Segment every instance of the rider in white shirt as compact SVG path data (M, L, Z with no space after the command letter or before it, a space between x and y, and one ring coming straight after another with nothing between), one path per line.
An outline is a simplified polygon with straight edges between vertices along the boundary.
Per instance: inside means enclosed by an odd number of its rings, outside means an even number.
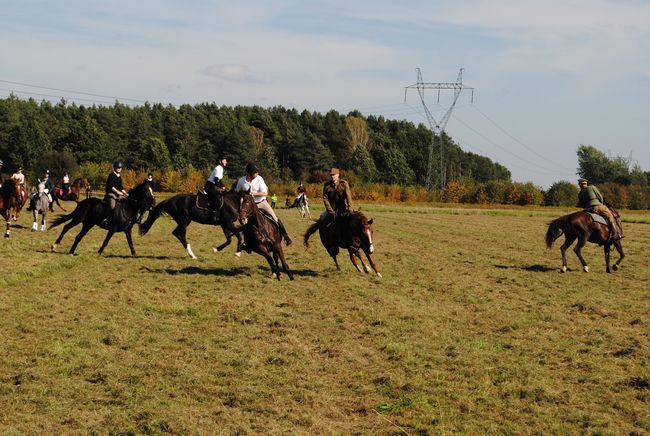
M225 187L222 182L224 175L224 170L227 165L227 158L221 157L217 166L213 170L206 181L204 186L204 190L208 196L212 216L215 222L218 222L218 209L220 202L219 196L221 195L221 191L225 189Z
M266 199L268 195L268 188L263 178L259 174L259 170L257 166L251 163L246 166L246 175L239 179L235 190L238 192L247 192L250 188L250 193L253 197L258 208L264 210L267 214L271 216L278 225L281 233L287 245L290 245L292 242L283 224L278 218L275 212Z

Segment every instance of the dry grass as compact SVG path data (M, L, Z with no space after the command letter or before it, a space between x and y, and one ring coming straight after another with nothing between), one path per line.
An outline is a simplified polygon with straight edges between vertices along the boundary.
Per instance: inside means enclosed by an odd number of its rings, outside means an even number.
M223 236L213 228L192 224L188 236L199 259L193 262L171 235L172 221L163 218L146 237L136 237L137 260L129 258L124 235L116 235L102 258L95 254L105 233L94 229L81 244L76 257L47 252L58 231L31 233L25 216L9 241L1 241L4 261L0 264L0 433L210 433L580 433L650 433L649 400L648 298L650 225L625 225L627 257L620 272L605 275L601 250L592 246L584 251L593 272L584 274L572 252L568 263L575 271L559 275L559 249L546 250L542 239L549 217L472 214L403 213L399 208L367 207L375 222L377 257L383 280L354 272L345 255L341 259L344 270L338 273L315 237L308 252L297 241L308 225L295 211L279 211L296 243L288 249L288 261L298 276L294 282L272 280L262 257L253 255L211 254L210 247ZM60 250L69 249L74 232L64 240Z

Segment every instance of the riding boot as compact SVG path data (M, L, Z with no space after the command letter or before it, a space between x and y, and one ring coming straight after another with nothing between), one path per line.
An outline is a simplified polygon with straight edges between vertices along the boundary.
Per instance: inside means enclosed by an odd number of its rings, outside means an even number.
M278 218L278 224L281 234L284 239L287 246L291 245L292 241L289 236L283 223Z

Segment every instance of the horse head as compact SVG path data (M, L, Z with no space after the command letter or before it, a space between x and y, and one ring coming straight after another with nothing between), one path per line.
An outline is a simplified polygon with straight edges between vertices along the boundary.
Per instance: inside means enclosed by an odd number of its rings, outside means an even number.
M129 191L129 197L126 197L137 203L138 208L138 212L140 216L146 211L151 210L155 205L155 198L152 191L150 187L143 183L137 186Z
M253 197L250 193L250 188L249 190L240 194L240 198L239 219L244 225L247 224L249 218L254 215L257 211L257 207Z
M355 211L348 214L347 217L348 222L346 227L349 229L353 241L365 251L371 254L374 252L373 231L372 227L373 219L368 219L361 211Z

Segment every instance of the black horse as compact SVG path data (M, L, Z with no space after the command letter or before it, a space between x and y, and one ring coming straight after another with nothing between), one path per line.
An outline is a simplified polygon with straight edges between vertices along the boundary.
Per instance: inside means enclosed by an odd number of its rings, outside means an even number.
M51 227L55 227L65 222L70 221L62 230L60 235L52 246L52 251L56 251L57 246L61 241L64 235L73 227L82 223L82 228L76 237L69 253L73 255L78 244L91 228L97 225L108 231L106 236L98 252L101 254L115 232L124 232L126 236L132 256L136 256L132 240L132 225L140 220L145 211L150 210L155 204L155 199L149 186L143 183L130 190L128 197L118 202L112 218L107 225L102 221L110 214L109 205L99 198L91 198L81 201L72 213L59 217L53 222Z
M186 238L187 228L192 221L202 224L213 225L220 225L226 238L226 242L213 249L216 253L231 244L232 236L237 238L236 256L241 256L241 249L242 237L232 224L238 219L240 200L240 196L233 192L228 192L221 195L222 201L220 205L218 218L220 222L214 222L206 199L194 194L178 194L162 202L150 211L146 221L139 226L141 236L145 235L150 229L156 220L163 214L169 214L178 225L171 233L179 240L190 257L196 259L191 247Z

